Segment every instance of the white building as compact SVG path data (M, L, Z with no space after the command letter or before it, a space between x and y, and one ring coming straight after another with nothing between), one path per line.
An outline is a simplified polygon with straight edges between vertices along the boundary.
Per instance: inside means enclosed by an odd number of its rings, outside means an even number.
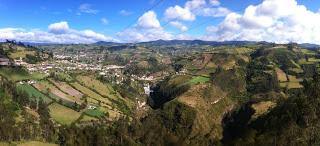
M154 91L150 90L150 85L148 83L147 86L144 87L144 91L146 95L150 96L150 93Z

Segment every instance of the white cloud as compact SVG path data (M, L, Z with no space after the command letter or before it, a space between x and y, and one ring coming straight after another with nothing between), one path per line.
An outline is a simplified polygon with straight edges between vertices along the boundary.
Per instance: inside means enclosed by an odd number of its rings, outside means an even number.
M27 30L19 28L4 28L0 29L0 40L3 41L7 39L25 42L47 43L93 43L99 41L118 41L110 37L95 32L91 30L76 30L69 28L68 23L66 22L57 22L59 23L50 24L48 28L49 32L37 30Z
M62 21L60 22L51 24L48 26L49 32L57 34L61 34L66 33L69 31L69 27L67 22L66 21Z
M185 8L190 9L188 10L192 10L200 8L207 5L206 1L204 0L189 0L191 1L187 1L185 4Z
M232 12L228 9L223 7L219 7L215 8L205 7L207 8L202 8L196 11L195 13L196 13L201 16L205 16L218 17L223 17L231 13Z
M186 1L185 8L191 9L189 10L193 11L191 12L198 16L213 17L223 17L232 12L227 8L223 7L220 6L220 2L217 0L209 0L208 2L205 0L192 0L187 2Z
M227 15L232 12L228 9L220 6L220 2L217 0L190 0L185 3L184 7L177 5L176 6L167 8L165 12L165 18L168 20L177 20L190 21L194 21L196 18L196 16L215 17L223 17Z
M178 34L180 35L176 35L174 38L174 39L179 40L193 40L198 39L196 37L186 34Z
M188 29L188 27L187 27L180 22L178 21L174 21L170 22L170 24L171 25L181 30L182 31L187 31Z
M138 19L137 26L138 27L149 29L150 28L158 28L162 27L160 25L159 19L158 21L157 16L155 12L153 11L149 11L145 13Z
M109 24L109 21L105 18L101 18L101 23L105 25Z
M157 40L162 39L166 40L170 40L173 39L173 35L167 32L166 32L162 29L143 29L143 30L136 28L130 28L132 29L128 29L122 32L117 33L117 36L124 42L141 42Z
M209 0L211 5L214 6L219 6L220 4L219 0Z
M138 19L138 20L134 27L127 29L122 32L117 33L117 36L124 42L139 42L156 40L160 39L164 39L168 40L173 38L173 35L165 31L164 30L161 26L156 14L154 11L149 11L145 13Z
M78 9L80 12L84 13L93 14L97 14L99 11L95 9L92 8L91 4L83 3L85 4L81 4Z
M207 31L206 39L217 40L223 41L226 40L244 40L263 41L267 41L283 43L289 42L308 43L315 43L319 44L320 40L320 36L317 34L320 34L320 13L310 11L304 6L298 4L296 0L264 0L261 4L257 5L251 5L247 7L243 14L231 13L227 15L223 22L222 22L217 26L213 29L208 28Z
M173 7L168 7L170 8L166 9L165 14L165 18L169 20L176 20L191 21L195 20L195 15L187 8L183 8L177 5Z
M132 14L132 12L126 10L122 10L118 13L123 16L128 16Z

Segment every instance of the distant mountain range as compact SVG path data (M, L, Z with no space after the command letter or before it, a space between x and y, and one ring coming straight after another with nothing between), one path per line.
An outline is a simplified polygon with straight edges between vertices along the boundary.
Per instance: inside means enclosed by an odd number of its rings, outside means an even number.
M201 45L211 45L215 46L220 45L238 45L253 44L260 43L262 42L248 41L222 41L224 42L212 41L194 40L155 40L157 41L152 41L135 43L134 44L154 46L165 46L184 45L194 45L192 46ZM104 45L108 46L113 45L113 46L118 45L132 45L133 43L122 43L108 42L100 41L93 44L98 45ZM266 43L268 42L263 42Z
M210 45L214 46L221 45L240 45L251 44L255 44L259 42L249 41L225 41L221 42L213 41L193 40L156 40L158 41L142 42L137 44L150 45L196 45Z
M129 44L127 43L121 43L111 42L99 41L93 44L98 45L104 45L111 46L122 45Z
M312 49L313 48L318 48L316 49L320 48L320 45L307 43L302 43L304 44L300 44L298 45L302 48L308 48Z
M264 44L274 44L269 42L263 41L258 42L256 41L224 41L220 42L218 41L212 41L194 40L157 40L155 41L135 43L140 45L155 46L173 46L182 45L180 46L187 45L195 46L200 45L206 45L215 46L228 45L230 46L235 45L233 46L241 45L245 45ZM93 44L98 45L112 46L123 45L133 45L129 43L122 43L108 42L100 41L96 43ZM299 47L306 48L320 48L320 45L307 43L302 43L304 44L298 44Z
M233 46L241 45L245 45L264 44L272 44L272 43L264 41L259 42L255 41L220 41L222 42L217 41L213 41L193 40L157 40L155 41L144 42L134 43L123 43L113 42L99 41L95 43L92 43L92 45L109 46L116 46L131 45L136 44L150 46L170 46L187 45L191 46L204 45L218 46L225 45L231 45L229 46L235 45ZM316 49L320 48L320 45L307 43L301 43L303 44L298 44L299 47L305 48ZM63 45L64 44L44 43L38 43L22 42L26 45L39 46L59 45Z

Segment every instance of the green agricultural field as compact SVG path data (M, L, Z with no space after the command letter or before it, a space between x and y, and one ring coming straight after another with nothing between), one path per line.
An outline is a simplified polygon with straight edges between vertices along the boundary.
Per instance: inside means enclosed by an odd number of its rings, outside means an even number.
M294 89L303 88L303 87L300 83L294 82L283 82L285 83L280 83L280 87L284 87L283 88L287 87L289 89Z
M320 62L320 59L314 58L309 58L308 61L311 62Z
M287 80L286 73L282 70L279 68L274 69L276 70L277 77L280 82L286 82Z
M22 84L24 85L18 84L17 86L18 90L23 91L29 94L30 97L35 97L41 99L46 103L50 103L52 100L42 93L40 92L32 86L28 84Z
M289 75L288 78L289 76L289 81L292 82L302 82L303 80L304 79L300 79L296 78L296 76Z
M170 79L168 83L172 85L178 85L188 83L188 81L192 79L192 76L190 75L176 75L178 76L174 76L174 77Z
M19 59L21 57L22 58L26 58L26 55L35 55L35 51L30 51L22 50L24 51L19 51L11 53L10 52L9 58L15 59Z
M75 97L74 97L63 92L56 87L52 84L47 81L39 81L38 83L34 84L34 87L43 92L44 93L48 93L51 97L56 99L58 97L57 101L61 99L67 102L67 103L71 103L78 102L76 103L81 104L83 101L80 100Z
M101 101L100 105L102 106L98 109L103 113L109 113L109 117L111 118L115 118L119 116L119 111L115 108L113 108L110 106L115 104L107 98L105 98L91 90L86 87L83 86L76 82L75 83L71 83L72 86L83 93L88 96L87 99L88 103L90 103L94 105L98 105L100 103L97 101Z
M112 106L113 105L118 108L116 109L124 113L128 113L130 111L129 107L133 104L132 103L129 99L123 98L122 99L118 92L115 91L109 84L105 84L97 80L87 76L77 76L77 80L80 82L81 86L76 85L75 88L83 93L88 95L89 97L100 100L102 103L108 106ZM102 98L97 98L97 96L93 94L89 91L92 90L93 92L97 92ZM89 89L91 89L89 90L88 90L82 87L85 87ZM110 113L109 110L106 112ZM86 85L84 86L82 86L82 85Z
M297 73L297 74L305 72L302 70L304 69L298 68L291 68L288 70L296 73Z
M253 49L242 47L238 48L223 48L217 49L211 52L219 53L234 54L246 54L254 51Z
M309 60L310 61L306 61L306 59L301 59L297 62L300 64L314 64L316 62L312 62Z
M35 73L29 74L26 70L17 68L11 68L3 67L1 68L0 69L0 75L1 75L8 79L12 81L31 80L31 79L33 80L37 80L42 79L47 76L44 74L39 73Z
M85 114L91 117L94 117L99 118L105 115L105 113L98 108L96 109L89 109L85 111Z
M287 87L288 89L292 89L303 88L303 86L299 83L302 82L302 79L295 78L297 77L295 76L290 75L288 76L289 78L289 82L284 82L280 83L280 87L284 88Z
M106 98L105 98L91 90L86 87L83 86L76 82L70 84L75 88L80 91L86 95L90 98L94 98L93 99L102 101L102 102L110 105L111 104L112 104L110 100ZM88 101L90 101L89 98Z
M83 94L69 85L70 84L64 83L66 82L54 81L53 79L49 79L49 81L53 84L59 89L65 93L73 97L72 99L78 103L82 103L83 101L81 99L83 96Z
M58 73L54 73L54 79L61 81L70 82L74 81L74 79L68 74L67 73L57 72Z
M75 111L71 109L61 105L57 103L54 103L49 106L49 108L51 117L56 121L61 124L68 125L75 121L80 117L81 113Z
M85 85L90 88L96 90L100 95L109 97L114 99L118 99L116 98L121 96L113 89L111 85L107 84L105 84L101 82L100 81L88 76L77 76L77 80L83 85Z
M81 122L86 122L95 121L99 119L95 118L85 115L84 114L80 121Z
M211 78L201 76L197 76L195 77L194 77L190 80L188 81L189 85L190 83L191 85L200 83L201 84L208 82L210 79Z
M314 55L317 54L313 51L306 49L301 49L301 52L307 55Z

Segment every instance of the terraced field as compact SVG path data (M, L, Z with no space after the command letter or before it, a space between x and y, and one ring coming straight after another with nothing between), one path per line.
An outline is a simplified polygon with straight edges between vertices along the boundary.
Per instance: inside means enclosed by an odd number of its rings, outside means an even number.
M95 121L98 119L85 115L84 115L80 121L81 122L86 122Z
M116 92L114 90L110 85L106 84L103 83L91 77L87 76L77 76L77 80L83 85L85 85L91 89L93 89L97 91L100 95L108 97L114 99L116 99L121 96Z
M84 95L83 94L66 83L64 82L55 81L51 79L49 80L55 85L62 91L69 94L70 95L75 97L80 98Z
M90 99L91 98L95 100L90 100L94 103L98 103L98 101L100 101L105 104L109 105L113 104L112 103L109 99L105 98L91 90L92 89L89 89L76 82L70 84L75 88L80 91L89 97L89 98L88 102Z
M31 74L24 70L23 69L13 68L2 67L1 69L0 67L0 75L1 75L8 79L12 81L31 80L37 80L42 79L46 76L45 74L37 73L33 73Z
M54 103L49 106L51 118L52 116L54 120L61 124L68 125L75 121L80 117L81 113L79 112L77 112L71 109L61 105L57 103Z
M49 79L49 81L55 85L58 89L61 89L59 90L65 93L69 95L67 96L72 96L75 102L76 101L77 103L81 103L84 102L80 99L83 97L83 94L66 83L64 82L54 81L53 79Z
M38 89L38 90L43 92L44 93L48 93L48 92L54 95L55 96L56 96L66 101L70 102L74 103L72 102L77 102L79 104L83 102L84 101L79 100L76 98L64 93L64 92L61 91L53 85L46 81L41 81L39 82L35 84L34 83L34 87Z
M82 76L80 75L76 77L76 81L77 79L81 85L85 86L95 92L96 92L103 97L107 97L112 103L111 105L114 105L120 111L124 113L128 113L129 111L129 109L132 105L132 101L126 98L122 98L120 94L113 89L111 85L102 83L98 80L94 79L94 77L90 76ZM82 91L81 89L80 91Z
M290 75L287 77L289 77L289 81L288 82L284 82L280 83L280 86L284 88L287 87L288 89L292 89L303 88L303 87L300 82L302 82L302 79L298 79L294 76Z
M191 85L200 83L200 84L208 82L210 79L207 77L199 76L195 76L197 77L194 77L187 83L191 84Z
M314 55L317 54L313 51L306 49L301 49L301 51L303 54L310 55Z
M305 72L300 68L290 68L289 70L298 74Z
M31 51L22 50L20 51L15 52L11 53L10 53L9 57L13 59L17 59L21 57L21 58L25 58L27 54L28 55L35 55L36 52L35 51Z
M104 112L98 108L96 109L89 109L85 111L85 114L90 116L91 117L98 117L96 118L101 117L105 115L105 112Z
M276 73L279 81L282 82L286 82L287 80L286 73L282 70L278 68L274 69L276 70Z
M26 92L31 97L35 97L41 99L46 103L49 103L53 101L48 97L42 93L40 92L32 86L28 84L18 84L17 86L18 90Z
M76 82L70 84L72 85L72 86L83 93L88 96L87 101L88 99L88 103L90 103L94 105L98 105L99 103L98 101L102 101L100 103L101 106L99 106L99 110L105 113L108 113L109 117L109 118L114 119L120 116L120 111L113 107L111 106L114 106L112 102L107 98L105 98L88 88L83 86L80 84ZM89 116L90 114L92 112L89 112ZM92 114L91 116L93 116Z
M306 59L301 59L297 62L300 64L314 64L316 62L311 62L310 60L306 61Z

